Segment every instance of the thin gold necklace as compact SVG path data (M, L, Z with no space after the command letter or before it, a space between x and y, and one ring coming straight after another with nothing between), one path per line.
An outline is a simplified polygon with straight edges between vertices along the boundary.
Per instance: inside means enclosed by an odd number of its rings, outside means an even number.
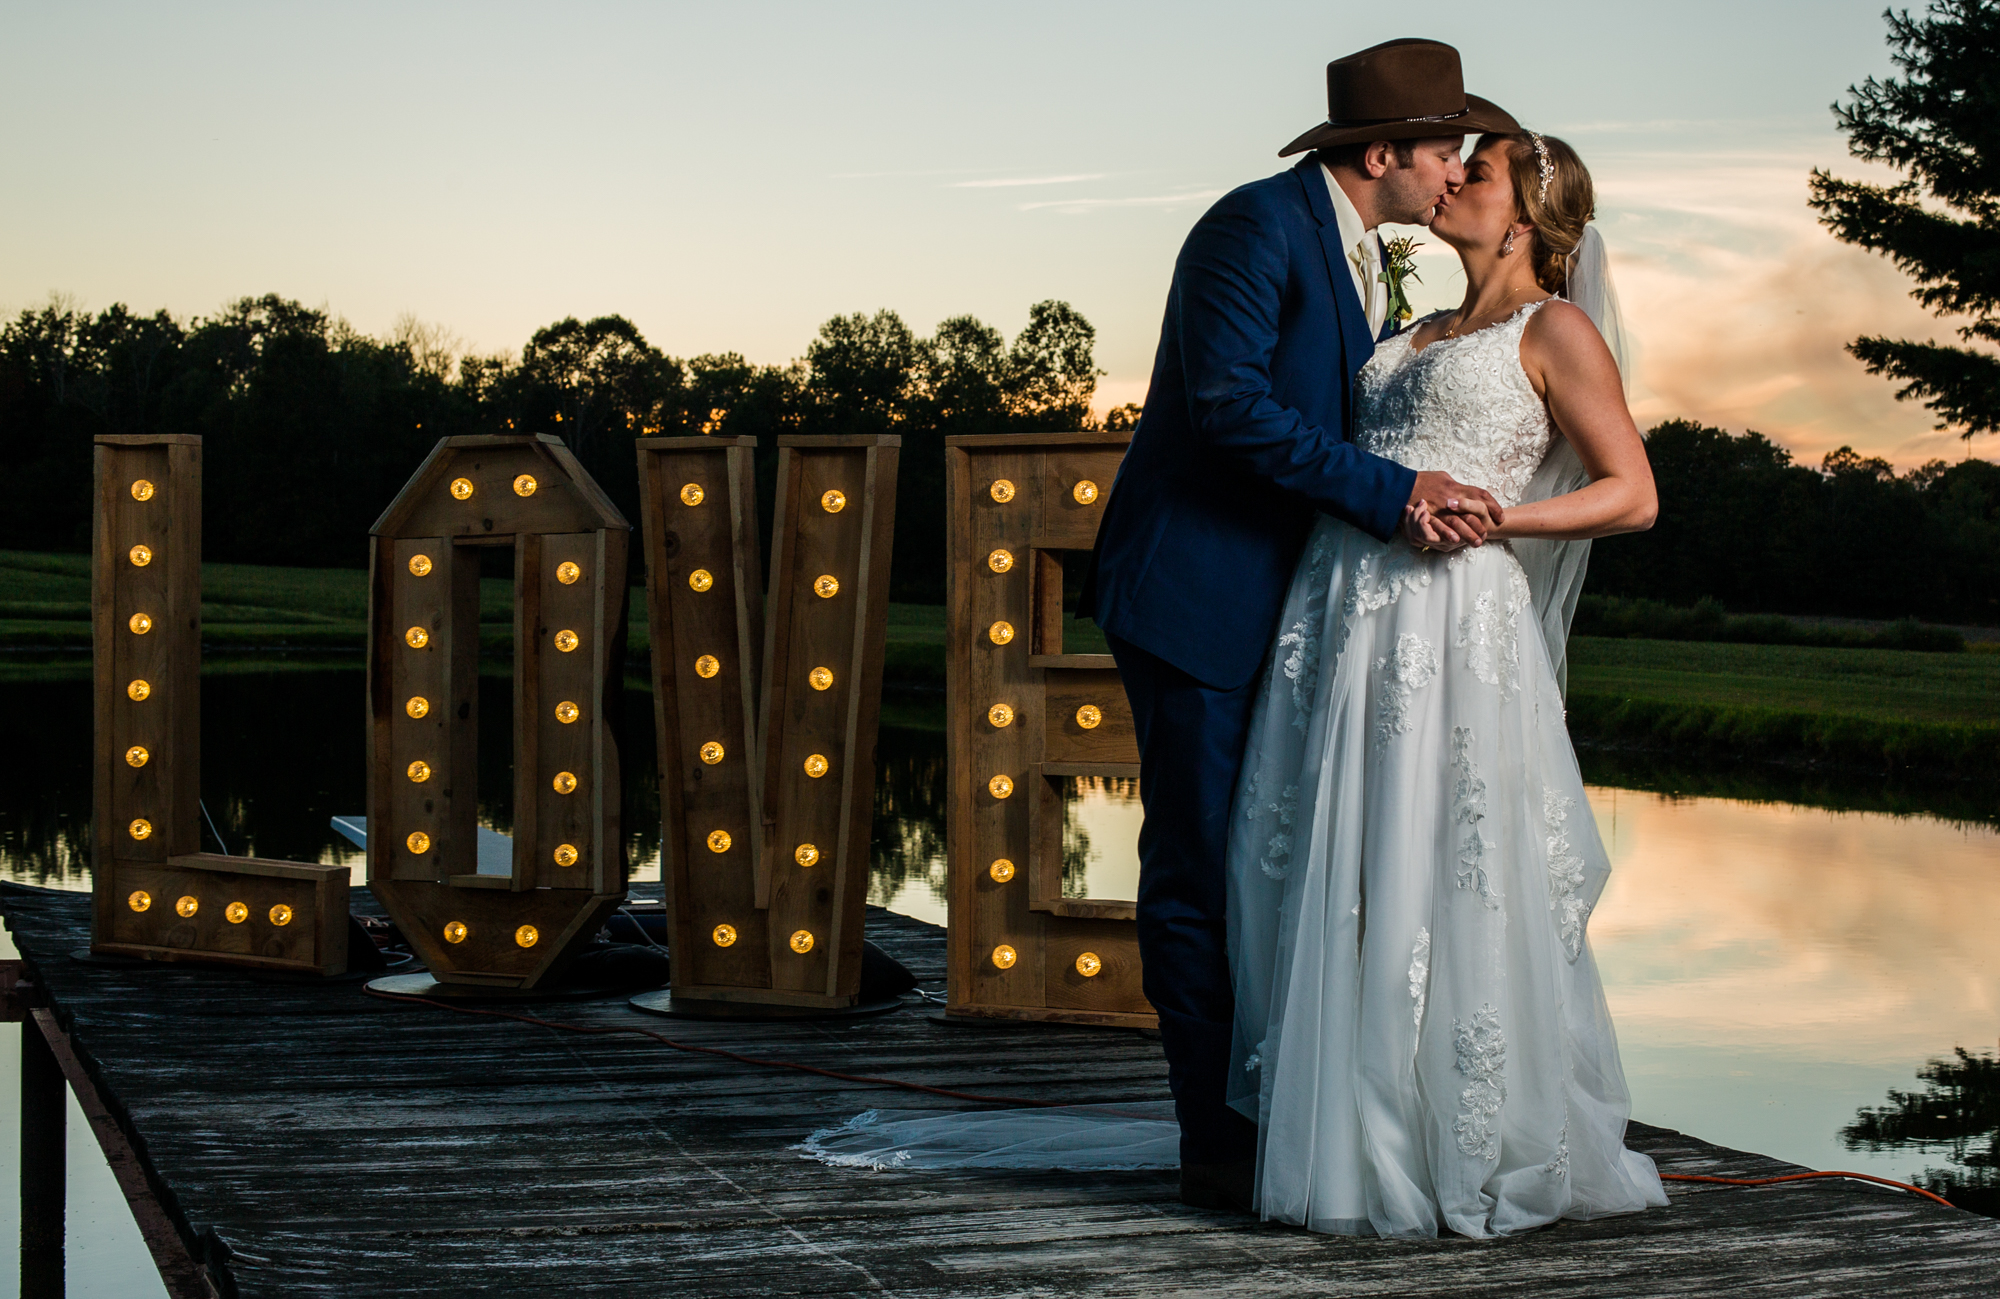
M1460 317L1463 313L1454 313L1454 323L1448 325L1443 337L1447 339L1459 337L1459 328L1462 321ZM1508 303L1521 294L1535 290L1517 290L1502 302ZM1501 317L1495 317L1496 321ZM1467 332L1478 332L1475 330Z

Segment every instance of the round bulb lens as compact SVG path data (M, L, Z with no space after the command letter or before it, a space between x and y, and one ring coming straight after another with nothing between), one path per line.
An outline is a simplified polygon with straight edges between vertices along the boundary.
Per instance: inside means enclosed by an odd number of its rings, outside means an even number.
M691 589L698 593L708 591L713 586L713 577L706 569L696 569L689 576L688 582Z
M1009 797L1013 791L1014 785L1010 777L1003 774L992 777L988 783L989 792L995 799L1004 799Z
M143 912L149 909L152 904L152 899L149 893L143 890L138 890L131 893L128 898L128 905L133 912Z
M988 556L988 566L996 573L1006 573L1014 566L1014 557L1010 552L1004 549L996 549Z
M572 845L565 843L557 846L553 854L553 860L557 866L566 868L574 866L579 858L578 850Z
M728 851L733 841L729 833L724 830L715 830L708 835L706 842L711 852L720 854Z
M538 484L533 476L526 474L521 474L514 479L512 484L514 492L519 496L524 498L532 496L536 492Z
M130 561L134 566L143 567L148 565L152 561L153 553L149 547L139 544L130 548L128 555Z
M571 630L565 629L558 632L554 639L555 646L560 652L567 653L574 651L580 642L576 633Z
M581 570L577 563L566 561L558 566L556 573L558 581L566 586L576 583L581 578Z
M453 921L447 923L443 928L443 937L449 943L456 944L464 942L469 933L468 927L461 921Z
M1103 715L1100 709L1094 705L1086 704L1079 708L1075 716L1078 725L1083 729L1089 730L1097 728L1103 722Z
M989 868L989 875L996 883L1006 883L1014 877L1016 870L1014 863L1010 860L1002 858L994 861Z
M809 675L809 683L815 690L824 691L832 686L834 679L832 671L828 667L821 666L813 668Z
M143 502L151 499L155 493L155 486L151 481L143 479L133 481L130 487L130 493L133 499Z
M717 742L711 741L701 746L700 755L702 762L708 765L715 765L721 762L725 755L724 746Z
M537 928L532 925L520 925L515 932L515 940L518 946L525 949L533 947L538 941L539 935Z
M1003 944L994 948L991 955L991 961L996 968L1003 970L1010 969L1018 959L1018 953L1011 946Z
M727 948L737 942L737 931L731 926L727 924L721 924L716 926L712 932L712 941L719 947Z
M130 766L137 768L145 766L150 759L150 753L145 747L134 745L126 751L125 759Z
M413 719L419 719L425 716L429 710L429 703L423 696L413 696L405 704L406 713Z
M1072 492L1073 498L1078 504L1087 505L1094 503L1099 495L1098 485L1088 479L1077 482Z
M462 501L470 499L473 495L475 490L474 485L470 479L463 477L453 479L450 485L450 492L453 497Z
M1078 956L1075 962L1075 968L1080 975L1087 978L1095 977L1103 969L1103 963L1100 957L1092 952L1084 952Z
M684 505L692 507L701 504L705 497L704 489L699 484L689 483L682 487L679 494L681 500Z
M142 701L148 698L151 692L150 684L143 679L136 679L128 684L127 691L128 697L134 701Z
M406 846L411 853L420 855L426 853L431 845L430 837L423 831L413 831L406 837Z
M566 771L560 771L553 779L552 786L558 794L566 795L572 793L577 787L578 782L577 778L573 773Z
M713 655L703 655L696 660L695 670L698 675L704 678L713 678L719 671L719 660Z
M418 759L409 764L406 774L411 781L417 783L423 783L430 778L432 771L428 764Z
M153 623L149 615L142 612L133 614L128 621L128 627L135 634L144 635L151 630Z
M289 924L293 917L292 908L284 904L276 904L270 908L268 915L271 925L282 927Z
M565 700L559 703L556 708L554 714L559 722L566 724L574 723L580 715L580 710L574 702Z
M795 849L794 858L798 865L805 868L810 868L817 864L820 859L820 852L816 846L810 843L801 844Z
M821 754L812 754L804 761L803 768L808 776L816 779L824 776L829 768L828 760Z
M233 901L225 908L225 916L228 922L234 924L241 924L247 920L249 913L247 905L240 901Z
M994 622L989 629L989 638L995 645L1005 645L1011 642L1015 635L1015 630L1011 623L1003 620Z
M420 626L412 626L406 631L404 639L411 648L422 649L428 645L430 638L428 631Z
M821 575L814 581L814 591L820 598L830 598L838 593L840 586L839 580L831 575Z
M135 841L142 841L150 837L153 831L153 827L149 821L143 818L136 818L129 823L128 832Z
M844 494L837 490L827 490L821 497L822 508L828 513L838 513L844 508L846 501Z
M1015 717L1013 709L1005 703L996 703L989 710L987 716L990 724L996 728L1005 728L1011 724Z
M1009 503L1016 494L1016 487L1010 480L999 479L992 484L990 490L991 499L997 503Z
M191 895L184 895L177 899L175 906L178 914L185 918L195 916L199 909L199 900Z
M408 569L411 574L418 577L426 576L432 571L433 563L427 555L418 554L411 557L408 563Z
M814 937L809 931L800 930L793 933L789 940L789 945L794 952L800 954L808 954L814 947Z

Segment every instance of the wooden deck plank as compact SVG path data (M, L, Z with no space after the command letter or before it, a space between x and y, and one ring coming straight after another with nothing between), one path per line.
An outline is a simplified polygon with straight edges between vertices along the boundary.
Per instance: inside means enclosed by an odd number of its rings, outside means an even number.
M1990 1295L2000 1288L2000 1224L1878 1189L1828 1182L1755 1190L1675 1187L1669 1209L1489 1242L1344 1240L1183 1208L1171 1174L882 1173L821 1167L791 1148L811 1131L871 1107L956 1108L961 1103L683 1053L644 1038L589 1036L366 998L357 985L263 982L245 972L180 966L132 971L69 962L87 932L87 897L0 885L8 926L138 1151L170 1191L168 1209L189 1239L210 1230L234 1251L226 1270L242 1296L687 1293L709 1295L1356 1295L1379 1296ZM983 1093L1096 1102L1162 1098L1165 1068L1151 1034L1042 1025L945 1026L915 1008L871 1020L728 1026L642 1016L616 1001L541 1005L527 1013L581 1024L644 1027L690 1043ZM1670 1171L1769 1176L1792 1166L1636 1124L1632 1140ZM945 956L942 930L871 908L868 937L940 988Z

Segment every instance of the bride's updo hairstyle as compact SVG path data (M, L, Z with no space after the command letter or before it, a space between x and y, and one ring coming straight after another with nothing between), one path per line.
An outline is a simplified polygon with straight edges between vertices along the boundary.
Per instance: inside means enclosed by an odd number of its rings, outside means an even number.
M1521 220L1534 228L1528 249L1538 284L1551 294L1564 292L1567 277L1566 262L1581 242L1586 224L1594 218L1594 186L1588 171L1573 148L1556 136L1539 136L1549 170L1545 188L1543 155L1531 133L1486 133L1477 140L1474 153L1491 145L1504 145Z

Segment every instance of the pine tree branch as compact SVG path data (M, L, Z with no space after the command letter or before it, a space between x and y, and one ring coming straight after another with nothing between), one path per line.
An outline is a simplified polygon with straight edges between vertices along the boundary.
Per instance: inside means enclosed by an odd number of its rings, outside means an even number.
M1918 202L1915 182L1886 187L1842 180L1816 168L1811 175L1809 204L1839 240L1884 253L1922 286L1912 295L1938 315L1953 313L1985 315L2000 307L2000 220L1962 221L1926 209Z
M1917 400L1940 417L1939 429L1958 428L1967 439L1978 433L2000 432L2000 358L1963 348L1866 336L1851 343L1847 350L1863 362L1869 373L1904 382L1895 395L1898 400Z

